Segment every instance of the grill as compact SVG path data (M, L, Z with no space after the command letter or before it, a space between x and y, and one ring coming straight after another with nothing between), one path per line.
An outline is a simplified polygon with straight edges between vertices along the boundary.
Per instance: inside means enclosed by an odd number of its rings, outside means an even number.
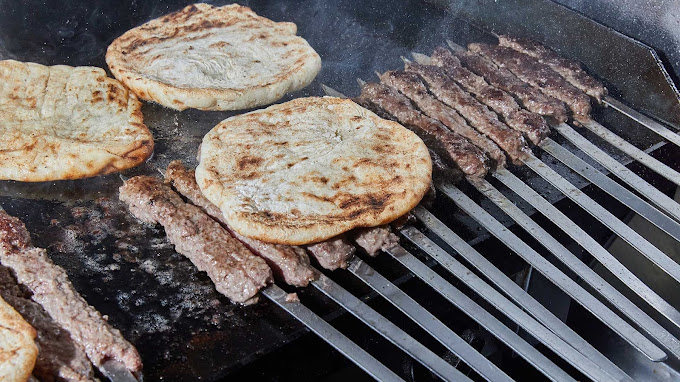
M333 368L355 373L348 360L378 380L576 380L617 381L652 378L649 365L657 365L663 380L677 380L676 364L680 356L680 314L669 297L680 279L680 265L626 223L632 211L675 241L680 241L680 205L667 195L679 184L678 135L667 127L680 122L679 96L654 50L554 3L516 0L499 4L482 1L445 8L408 3L399 12L367 4L346 4L342 2L282 3L254 2L249 6L267 18L297 22L299 31L322 56L324 68L312 86L290 96L357 94L356 78L370 79L374 70L399 69L402 57L448 43L455 50L469 42L494 42L494 31L532 37L584 63L605 81L613 95L594 114L594 120L577 127L566 124L552 125L553 132L524 163L524 167L497 171L482 180L437 180L438 196L431 207L418 206L413 212L418 220L399 229L403 245L388 249L376 259L356 257L346 270L327 272L309 287L298 291L301 302L286 302L289 287L275 284L262 291L267 298L256 306L237 307L215 292L209 280L165 243L163 231L138 224L115 198L120 179L116 176L40 184L0 183L0 203L8 212L24 219L38 246L47 247L54 261L66 268L78 290L137 346L144 360L146 379L184 380L257 377L264 379L323 375ZM131 9L99 2L42 8L25 4L0 12L0 57L43 63L104 66L103 54L109 42L124 31L144 21L180 8L185 2L133 3ZM125 175L153 174L176 158L193 165L199 141L212 126L234 113L175 112L147 103L142 112L157 141L153 159ZM637 269L607 250L612 233L640 253L647 268ZM668 281L668 289L651 288L649 273ZM330 352L308 330L324 340L345 357ZM604 345L598 332L609 339Z

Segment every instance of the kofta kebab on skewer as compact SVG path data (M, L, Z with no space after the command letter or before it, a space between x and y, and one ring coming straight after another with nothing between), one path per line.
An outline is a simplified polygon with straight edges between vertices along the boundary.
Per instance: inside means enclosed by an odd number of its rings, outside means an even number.
M512 67L519 72L518 62L531 63L534 69L541 68L541 75L551 80L553 85L548 91L537 85L542 81L524 82L513 73L501 67L503 55L496 55L497 62L476 53L457 51L452 53L446 49L438 48L432 58L414 53L418 64L406 62L406 71L379 74L382 84L370 84L360 81L362 93L356 101L385 117L396 120L422 134L425 130L413 124L434 116L438 120L458 110L472 127L487 129L483 133L497 133L509 130L508 110L517 110L517 103L539 112L524 121L535 121L521 127L515 123L512 127L523 133L531 141L553 154L558 145L548 138L543 141L536 138L545 137L545 122L535 124L543 117L561 132L564 127L572 129L564 124L568 109L576 122L584 124L595 123L587 119L589 110L578 98L567 104L550 94L566 99L566 94L576 94L573 87L556 72L547 72L548 67L527 56L518 61L515 53L502 50L516 60ZM550 182L640 251L645 256L677 280L680 270L671 259L592 200L584 195L537 159L527 149L523 154L507 149L507 143L497 139L496 143L504 149L511 160L527 163L533 170ZM678 312L611 256L604 256L594 248L588 250L618 277L628 281L631 288L667 317L673 319ZM507 200L497 198L494 187L469 171L464 171L473 185L505 211L516 216L506 204ZM579 87L592 86L587 92L601 98L607 93L594 79L584 81L585 72L570 65L575 72L572 78L579 78ZM517 184L523 183L506 170L497 167L494 176L517 192L527 192ZM652 324L648 329L656 338L667 337L664 329ZM645 217L652 221L661 213L647 205ZM622 299L613 291L607 291L607 298L618 306ZM500 87L492 98L487 80ZM447 104L450 109L443 108L440 102L433 107L432 95ZM564 216L559 225L565 227L575 225ZM560 93L554 83L560 83L570 91ZM569 257L564 260L571 267L581 267ZM504 89L510 90L517 100L504 96ZM456 163L454 159L452 164L463 170L466 162ZM596 277L589 277L589 283L600 284ZM628 315L636 321L642 317L635 313ZM483 47L483 52L495 51L495 47ZM518 40L525 45L536 46L533 42ZM454 130L445 134L456 134L455 125L447 123ZM441 151L442 157L450 160L454 158ZM423 91L422 83L427 85L430 94ZM495 116L482 102L500 115ZM461 95L461 86L470 93ZM529 195L530 203L535 204L534 198ZM677 346L667 343L675 352ZM550 245L551 251L560 249ZM670 220L664 215L663 222ZM408 73L419 74L419 78ZM563 156L555 156L562 161Z

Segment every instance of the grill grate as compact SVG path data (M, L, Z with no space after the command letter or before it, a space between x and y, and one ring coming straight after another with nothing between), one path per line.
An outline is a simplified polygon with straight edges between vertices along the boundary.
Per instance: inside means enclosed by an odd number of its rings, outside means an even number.
M387 380L396 376L376 363L365 351L372 349L348 330L336 330L321 321L336 324L337 313L321 314L333 310L325 295L384 334L392 336L395 344L442 378L462 380L451 368L451 358L425 336L413 334L413 327L385 313L384 320L377 316L377 312L364 303L365 298L387 291L385 297L392 300L400 290L413 297L408 313L425 322L434 310L429 302L412 291L399 272L380 266L386 257L416 271L427 280L437 280L435 291L447 290L451 298L457 289L474 318L484 317L491 332L504 332L510 347L555 379L574 380L565 374L574 372L549 351L542 353L540 346L532 347L534 341L516 333L515 325L498 312L522 309L535 318L522 321L523 325L537 327L528 332L543 334L543 341L552 341L552 349L570 356L573 364L581 358L569 348L596 362L585 362L578 367L589 377L606 379L602 371L618 380L625 378L620 369L581 338L571 334L570 329L555 316L543 311L533 298L510 283L507 275L517 271L517 262L500 258L507 249L499 247L497 257L491 244L478 252L467 244L473 241L479 244L487 235L474 215L468 216L457 211L445 194L435 202L446 210L417 208L418 222L402 230L403 244L412 254L398 248L379 259L356 260L350 271L332 273L301 293L303 304L281 302L285 294L273 287L264 293L284 309L313 310L316 314L304 313L311 321L324 326L324 337L339 341L343 353L362 362L363 369L375 371L370 375ZM301 332L292 318L266 301L259 305L243 308L230 305L214 291L209 281L194 271L191 265L163 243L161 230L133 226L124 212L116 218L126 232L109 236L102 245L92 232L85 250L59 250L56 261L67 268L77 287L99 310L110 315L113 323L135 341L147 361L147 376L152 379L169 378L180 380L212 379L252 361L255 356L289 341ZM324 57L324 68L319 79L348 92L355 76L397 65L399 55L414 49L427 50L450 35L460 42L492 40L488 33L448 14L425 8L418 1L399 12L370 7L359 2L315 2L307 7L295 7L279 2L253 2L252 6L259 13L276 20L288 20L297 22L302 34ZM617 148L598 138L593 149L584 146L597 136L584 128L577 133L570 125L553 127L561 134L553 138L560 144L547 141L536 154L544 163L552 164L553 158L565 164L558 172L579 190L587 183L577 175L570 176L564 169L571 168L677 239L680 208L672 199L625 167L631 159ZM42 8L20 12L23 17L0 12L5 19L2 36L10 36L0 42L0 56L53 64L68 63L76 65L91 64L104 67L103 55L107 42L127 29L143 21L183 6L180 1L167 1L160 5L151 2L136 7L137 13L128 18L120 17L103 27L95 17L81 20L73 38L53 31L56 42L43 42L33 33L55 25L68 29L79 23L65 22L75 16L70 7ZM47 247L62 238L50 220L58 217L62 225L70 224L71 207L92 209L88 203L101 196L111 196L119 184L117 177L103 177L93 180L27 187L13 182L0 182L3 203L13 214L23 215L40 246ZM521 169L497 172L492 180L504 197L521 206L524 215L532 215L525 206L533 206L609 269L620 275L626 275L626 268L600 245L593 230L572 217L571 212L551 205L565 196L547 184L527 166ZM133 170L128 174L155 173L157 167L165 167L168 161L181 157L190 164L195 164L195 150L203 134L230 113L172 112L148 103L144 108L145 118L157 138L157 154L148 164ZM676 134L611 98L605 101L611 106L598 120L632 143L645 148L659 136L677 138ZM582 279L594 283L594 289L651 337L660 338L659 343L672 357L677 351L677 340L664 328L618 291L584 270L576 272ZM670 92L660 89L662 80L639 51L629 59L640 67L646 67L651 75L621 87L617 80L618 89L630 100L630 87L665 102L651 102L656 115L673 120L658 110L677 110L676 99L667 107ZM479 374L498 381L503 373L512 375L509 364L493 369L485 360L490 350L466 345L469 341L463 334L451 336L449 332L446 342L465 363L470 364L477 375L468 375L473 379L479 379ZM488 302L471 292L471 285L455 280L451 272L437 266L434 274L430 269L440 261L452 265L459 260L470 265L468 271L482 275L478 285L491 298L497 298L492 283L508 297L499 305ZM524 217L502 213L504 205L508 211L512 206L506 201L497 206L493 198L478 197L474 186L464 182L456 186L503 225L520 224ZM632 275L621 280L677 326L680 321L677 311L644 283ZM610 121L625 115L650 128L645 132L635 132L632 137L622 132L622 125ZM552 16L551 9L533 3L543 17L532 17L532 23L559 23L562 18ZM553 255L575 267L583 267L582 262L566 251L553 244ZM377 277L381 274L393 281L380 280L373 292L361 280L367 276ZM124 3L118 12L109 12L115 5L105 5L101 14L122 16L130 13ZM449 326L455 309L446 307L447 316L434 313L443 325ZM637 196L605 175L606 169L642 196ZM600 39L616 40L616 34L597 29L600 33L586 32ZM375 357L393 370L397 370L382 352L373 350ZM529 235L541 240L557 239L557 233L547 236L530 229ZM601 70L610 60L593 66L594 54L586 64L600 73L613 73ZM318 82L294 96L319 94ZM592 44L598 52L628 52L627 45L612 50ZM456 219L465 222L455 231L460 237L446 233ZM489 12L487 6L503 6L509 2L480 7L488 14L506 15L510 12ZM48 9L50 24L43 28L45 17L36 16ZM497 268L484 263L485 259L479 252L492 257ZM619 71L612 79L624 78L621 67L609 65ZM533 246L525 236L518 233L515 239ZM585 154L600 164L589 167L580 157L592 162ZM444 252L425 240L423 234L438 243ZM364 351L347 342L348 338L363 345ZM112 276L108 266L124 268ZM80 257L70 256L71 252L88 252ZM585 31L584 21L572 25ZM562 50L578 56L577 49ZM655 353L655 349L647 344L647 353ZM604 221L621 221L608 215ZM83 41L89 38L93 41L83 48ZM447 331L433 331L440 338ZM79 204L72 204L75 199L87 199ZM456 334L462 332L459 327L451 327ZM462 365L457 368L467 374L466 368ZM521 22L521 14L512 21ZM178 312L168 306L180 306ZM408 300L402 295L400 304ZM574 34L574 41L583 41ZM92 10L82 5L82 11ZM28 29L22 32L20 23ZM552 37L552 42L564 37ZM521 30L510 27L510 32ZM418 242L424 246L418 251ZM148 296L145 302L139 296Z
M499 311L586 376L594 380L632 380L623 371L555 317L423 207L416 207L415 214L428 229L470 262L487 278L513 300L514 304L457 261L414 227L401 228L402 235L426 253ZM436 188L522 258L631 345L654 362L667 360L667 353L552 264L451 183L438 181ZM511 202L506 196L485 180L469 178L468 182L509 216L584 281L592 287L674 356L680 358L680 341L604 280ZM550 379L556 381L574 379L512 332L492 315L400 246L384 250L458 308L469 316ZM495 177L547 216L554 215L560 228L572 236L578 233L578 242L588 248L602 264L677 326L678 311L655 293L579 227L508 170L495 171ZM680 268L678 264L535 156L529 155L524 164L605 225L669 275L679 281ZM417 303L382 276L360 260L355 260L348 269L427 331L487 380L505 380L506 374L493 376L488 372L502 373L494 367L487 369L479 366L479 355L463 352L445 339L454 334ZM632 209L676 238L674 234L680 224L634 194L622 187L551 139L538 146L624 203L630 200ZM676 184L680 181L680 174L622 139L595 121L588 121L584 126L639 162ZM565 123L553 127L586 154L592 149L576 131ZM615 176L630 177L630 171L603 152L596 151ZM662 135L671 131L638 118L628 111L627 115L643 126ZM680 206L666 201L662 206L671 211ZM335 96L343 95L324 85L325 93ZM429 367L446 381L452 377ZM394 342L394 332L379 332ZM653 187L638 178L645 190ZM450 42L453 49L463 49ZM621 103L610 98L608 102ZM359 79L359 86L366 83Z

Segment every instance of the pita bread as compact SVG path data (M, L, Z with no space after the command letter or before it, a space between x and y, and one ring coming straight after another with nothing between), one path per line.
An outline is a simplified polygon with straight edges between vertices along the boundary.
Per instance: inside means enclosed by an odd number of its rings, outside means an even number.
M23 382L28 380L33 370L38 353L38 349L34 341L36 337L36 332L33 327L26 322L18 312L17 312L0 297L0 381L7 382Z
M415 134L395 122L385 120L349 100L329 97L298 99L227 119L216 126L203 139L200 162L196 172L196 179L204 195L221 210L228 224L242 235L272 243L298 245L321 241L355 228L385 224L405 214L419 202L430 186L432 167L427 147Z
M287 92L298 90L308 85L320 70L322 60L303 38L296 36L296 25L288 22L275 22L257 15L249 8L235 4L219 7L198 3L130 30L115 40L107 49L106 60L113 75L143 99L156 102L164 106L179 110L194 108L205 110L237 110L269 104L279 99Z
M27 181L44 181L82 178L119 171L138 165L150 155L153 149L153 137L143 122L140 102L117 81L107 77L104 69L92 67L47 66L10 60L0 61L0 179Z

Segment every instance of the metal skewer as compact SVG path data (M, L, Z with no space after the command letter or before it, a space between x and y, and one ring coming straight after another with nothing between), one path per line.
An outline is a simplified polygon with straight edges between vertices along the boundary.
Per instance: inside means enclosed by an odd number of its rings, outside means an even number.
M506 294L522 308L528 312L544 325L588 358L594 360L610 375L620 380L625 380L629 377L619 368L544 307L466 242L424 208L419 206L412 211L422 223L433 233L445 242ZM439 262L442 257L436 252L430 252L429 247L435 244L430 241L425 242L417 239L425 244L420 245L402 230L406 237ZM440 264L448 269L447 264L450 256L446 256ZM423 234L417 231L418 235Z
M469 180L473 185L483 194L492 201L561 261L587 283L632 320L644 330L670 350L675 356L680 356L680 341L663 328L650 317L643 312L603 279L589 267L578 259L566 248L530 218L486 180ZM656 295L662 303L655 301L661 308L659 311L677 326L680 325L680 312ZM643 283L630 272L625 272L622 278L625 283L632 277L634 282ZM618 268L626 268L617 261Z
M590 347L594 351L592 360L587 357L554 332L542 325L469 270L445 251L416 229L412 227L406 227L400 231L408 239L433 258L474 291L529 333L585 374L594 380L600 381L604 379L625 380L633 381L609 361L603 364L594 362L595 358L602 363L606 358ZM558 319L509 279L505 276L504 284L510 288L508 292L521 301L527 303L521 307L533 309L549 324L576 343L582 344L586 342L574 333L568 330L560 331L567 327ZM445 291L450 285L432 270L402 248L386 250L401 263L438 291ZM609 376L602 376L603 372Z
M601 222L638 251L677 281L680 281L680 265L674 261L635 231L620 220L562 177L552 169L533 155L524 160L524 163L568 197Z
M627 106L621 102L609 96L605 96L604 103L607 105L627 116L642 125L653 131L664 138L678 146L680 146L680 135L667 128L660 123Z
M511 249L571 297L623 338L653 361L662 361L666 359L666 353L641 334L602 303L520 239L506 228L488 213L452 184L440 183L437 187L450 198L470 216L479 222L492 234L502 241Z
M97 367L100 372L107 378L112 382L139 382L144 379L140 375L139 379L134 375L120 362L114 359L109 359L101 364Z
M529 262L538 262L541 269L549 269L547 277L555 283L556 280L554 271L561 275L558 279L557 285L574 297L574 293L578 296L577 301L584 299L591 302L583 305L610 326L618 333L625 338L649 357L654 360L660 360L665 359L665 353L653 344L614 313L582 288L575 283L555 267L534 251L531 250L533 253ZM515 237L511 241L521 243L518 245L531 249L524 243ZM357 80L360 86L364 86L365 82L358 78ZM554 174L565 183L570 184L558 174ZM324 87L327 93L332 89ZM597 306L597 311L593 311L593 306ZM537 159L538 163L544 164ZM540 171L539 175L544 176ZM480 209L481 207L474 205ZM629 335L633 337L628 338Z
M680 221L680 205L675 201L654 187L613 158L607 154L577 132L567 124L555 124L552 127L568 140L631 187L642 194L649 200L677 220Z
M292 315L330 345L344 355L372 377L379 381L399 381L403 382L403 380L365 351L317 315L302 304L298 302L290 302L286 301L286 292L274 284L262 290L262 294L269 298L274 303L285 310Z
M633 291L649 304L677 325L677 310L663 299L622 264L610 253L580 227L535 191L507 170L503 170L492 174L498 179L547 217L580 245L595 257L599 262ZM619 293L616 289L612 288L610 297L620 300L616 305L623 304L619 308L634 321L647 320L647 327L651 330L650 334L675 354L674 350L678 345L678 340L670 333L655 321L650 318L639 308ZM600 291L606 298L607 288ZM632 314L639 318L631 317Z
M592 166L587 163L549 138L548 138L541 143L540 147L545 151L612 196L669 235L680 242L680 223L663 213L635 194L600 172ZM676 207L680 208L680 204L675 203Z
M679 186L680 186L680 174L666 165L625 140L612 132L597 122L592 120L580 122L584 127L602 138L609 143L657 173Z
M575 381L571 377L515 333L471 299L450 284L444 281L447 286L437 284L436 290L467 315L478 323L550 379L554 381ZM350 264L348 268L351 272L387 300L417 323L430 334L443 344L442 337L449 333L458 336L409 296L361 260L356 257ZM394 256L399 251L403 250L398 247L387 252Z
M435 374L446 381L472 381L453 366L445 361L405 332L336 283L322 274L320 278L312 283L314 287L333 300L353 315L418 361ZM513 381L509 377L462 339L454 354L466 363L476 369L488 370L485 376L489 381Z

